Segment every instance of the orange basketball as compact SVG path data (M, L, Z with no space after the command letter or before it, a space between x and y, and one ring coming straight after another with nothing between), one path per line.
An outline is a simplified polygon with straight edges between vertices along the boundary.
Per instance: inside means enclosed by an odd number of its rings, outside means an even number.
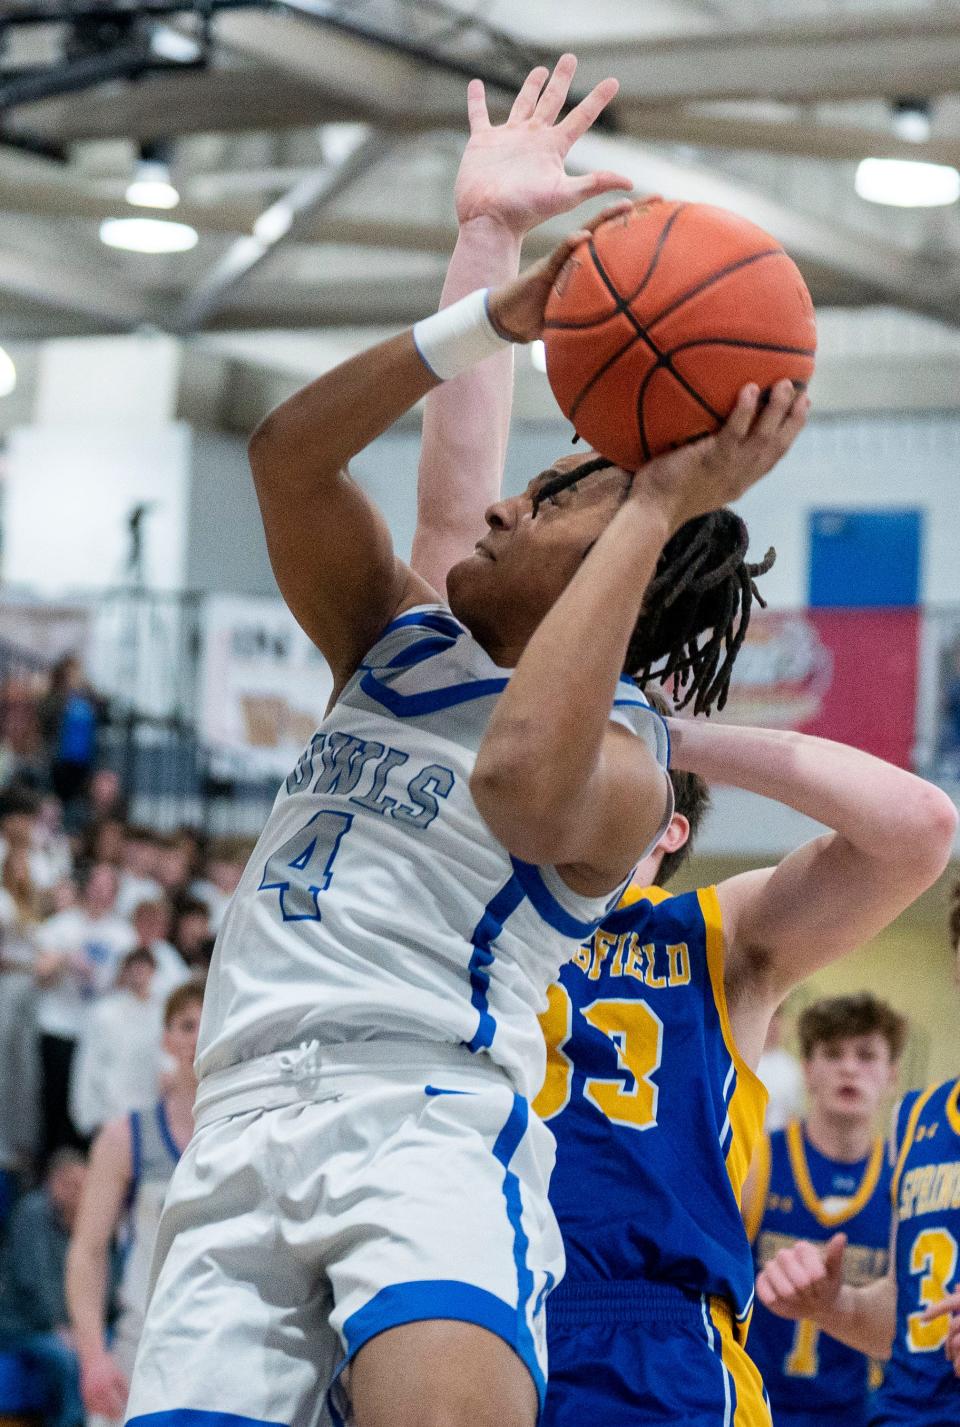
M813 373L816 342L815 318L810 295L799 271L780 245L758 226L720 208L654 198L610 219L574 251L558 276L547 303L544 335L548 376L557 401L578 432L598 452L627 469L718 428L730 412L741 387L753 381L764 391L784 377L803 388Z

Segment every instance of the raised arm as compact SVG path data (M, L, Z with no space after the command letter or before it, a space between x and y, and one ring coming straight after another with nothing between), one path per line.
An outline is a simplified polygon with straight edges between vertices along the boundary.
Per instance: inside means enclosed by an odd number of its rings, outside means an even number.
M468 89L469 138L456 178L455 199L459 230L441 298L441 309L479 287L497 286L517 276L522 237L538 223L572 210L584 200L631 184L625 177L605 170L571 178L565 171L565 156L618 91L615 79L603 80L561 123L556 122L565 103L577 64L574 55L564 54L551 75L545 67L534 68L523 85L504 124L490 125L482 82L474 79ZM418 489L418 519L411 565L433 588L444 593L448 569L471 552L484 527L483 512L499 497L511 413L513 368L511 350L486 361L428 394L425 405Z
M772 1011L792 986L879 932L938 878L950 858L958 812L946 794L928 782L855 748L799 733L672 720L672 763L712 782L729 784L775 799L834 829L788 855L777 867L743 873L719 885L726 943L726 981L734 1032L743 1053L756 1064Z
M579 565L570 582L537 627L491 717L471 781L475 802L493 832L510 851L524 860L560 866L571 886L589 896L613 889L643 855L667 814L667 782L651 757L644 757L638 741L608 718L631 638L663 544L683 524L738 497L774 465L801 431L809 404L786 381L775 385L767 407L757 415L759 392L755 385L744 388L733 413L720 433L644 465L632 478L627 496ZM517 313L505 311L503 324L513 330L529 330ZM506 288L496 306L508 307Z
M114 1419L122 1416L126 1403L128 1384L108 1350L106 1340L106 1305L110 1249L130 1185L132 1170L129 1120L110 1121L94 1140L86 1182L68 1254L65 1285L68 1311L81 1367L81 1386L86 1410Z

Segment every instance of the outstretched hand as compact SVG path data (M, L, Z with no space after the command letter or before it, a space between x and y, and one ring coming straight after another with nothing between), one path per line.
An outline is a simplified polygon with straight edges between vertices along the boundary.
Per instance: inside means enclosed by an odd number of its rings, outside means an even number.
M607 170L570 177L564 163L571 148L592 125L620 88L615 78L603 79L564 119L556 122L566 101L577 65L575 55L563 54L551 74L545 67L535 68L526 79L515 100L506 123L491 126L482 81L474 78L467 89L470 137L459 168L455 188L456 215L461 225L479 217L495 220L519 237L548 219L570 211L586 199L617 189L630 190L633 186L626 176Z

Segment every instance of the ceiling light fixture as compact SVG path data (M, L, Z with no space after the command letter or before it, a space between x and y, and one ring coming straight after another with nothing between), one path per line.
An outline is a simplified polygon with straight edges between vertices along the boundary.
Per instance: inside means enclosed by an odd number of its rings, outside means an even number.
M867 158L861 161L856 171L855 190L860 197L873 203L906 208L948 206L960 199L960 171L950 166L896 159Z
M110 218L101 223L99 233L101 241L108 246L139 253L156 254L181 252L191 250L198 243L198 232L188 225L167 220L148 218Z
M894 101L891 106L891 126L895 134L904 141L915 143L924 143L930 138L932 127L932 111L930 101L926 99L908 98L901 98Z
M15 364L6 350L0 347L0 398L7 396L13 392L17 383L17 376Z
M165 162L153 159L140 159L136 164L133 177L125 192L126 201L133 206L162 209L171 209L180 202L180 194L171 181L169 166Z

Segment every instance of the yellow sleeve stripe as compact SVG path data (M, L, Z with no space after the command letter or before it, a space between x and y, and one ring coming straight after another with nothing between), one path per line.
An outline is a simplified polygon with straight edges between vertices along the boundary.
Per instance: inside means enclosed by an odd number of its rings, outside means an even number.
M754 1071L743 1058L736 1043L730 1021L725 988L724 963L725 952L721 910L716 887L699 888L697 895L705 925L707 959L712 991L726 1048L736 1068L737 1084L729 1106L730 1120L733 1132L727 1156L727 1167L738 1205L741 1201L742 1189L756 1145L762 1134L768 1096L767 1090Z
M752 1244L756 1239L763 1219L769 1194L772 1161L770 1140L768 1134L763 1134L758 1141L751 1167L754 1173L753 1196L743 1216L747 1235Z
M955 1134L960 1135L960 1079L958 1079L947 1098L945 1109L948 1121Z
M930 1085L917 1097L910 1112L894 1170L891 1185L891 1200L895 1207L899 1193L899 1184L907 1157L913 1144L919 1119L926 1104L943 1082Z
M832 1228L851 1220L866 1206L876 1189L883 1166L884 1144L882 1137L877 1137L860 1184L856 1192L842 1208L828 1213L817 1194L810 1175L804 1147L802 1130L799 1121L791 1120L785 1130L788 1153L795 1184L807 1209L824 1228Z

